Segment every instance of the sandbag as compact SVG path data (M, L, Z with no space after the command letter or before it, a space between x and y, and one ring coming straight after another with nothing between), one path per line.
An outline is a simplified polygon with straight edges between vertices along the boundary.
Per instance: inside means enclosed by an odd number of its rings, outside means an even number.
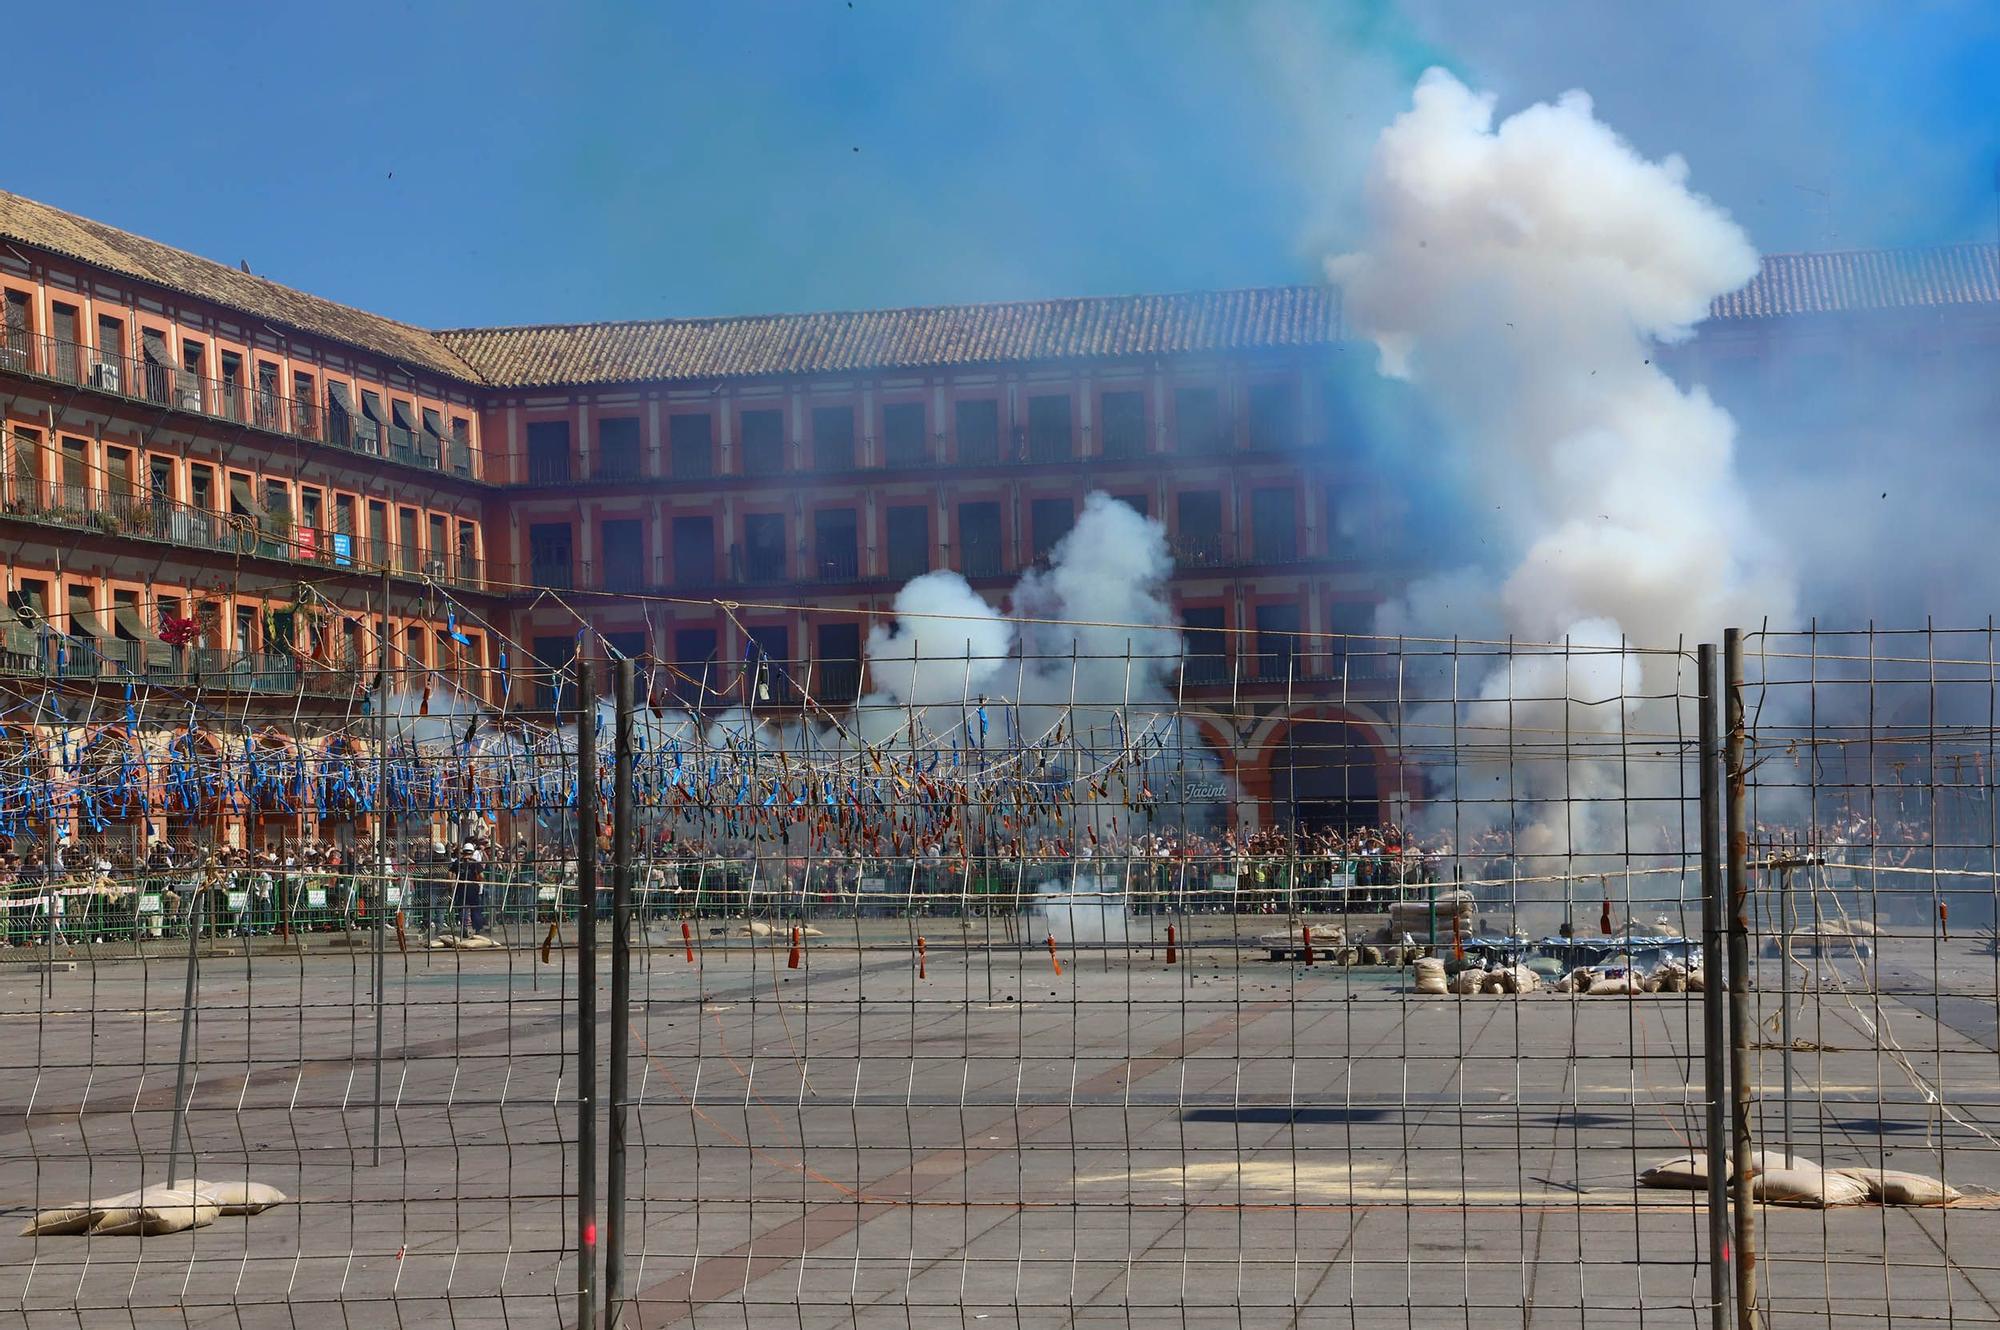
M1510 985L1511 977L1503 972L1495 971L1483 974L1480 978L1478 990L1481 994L1498 994L1511 991Z
M1869 1199L1892 1205L1923 1206L1943 1206L1959 1199L1963 1193L1938 1179L1915 1173L1879 1168L1842 1168L1833 1172L1863 1184Z
M1703 969L1697 968L1689 972L1686 979L1686 991L1693 993L1700 993L1705 991L1705 973Z
M1655 975L1656 983L1654 991L1662 993L1680 993L1686 991L1687 975L1676 966L1665 966Z
M1585 993L1590 996L1630 996L1641 995L1645 991L1641 980L1636 975L1628 974L1618 978L1594 978Z
M1383 960L1382 952L1378 947L1371 945L1364 945L1360 947L1359 964L1372 966L1382 964Z
M1541 984L1541 977L1536 971L1524 965L1514 965L1508 972L1510 983L1507 991L1518 994L1530 994L1536 992Z
M1475 969L1465 969L1452 976L1449 982L1450 991L1457 995L1470 995L1479 993L1485 972Z
M1359 948L1351 945L1345 945L1335 949L1332 955L1332 962L1337 965L1351 967L1357 962L1359 955Z
M21 1236L73 1235L85 1232L96 1223L102 1212L92 1203L87 1202L82 1204L45 1209L36 1213L20 1231Z
M1426 958L1415 961L1415 992L1427 995L1447 995L1450 991L1446 982L1443 961L1432 958Z
M153 1186L92 1204L101 1212L88 1231L93 1236L154 1236L173 1233L213 1223L220 1213L219 1207L203 1198L191 1188L172 1188Z
M216 1205L221 1215L253 1215L284 1202L287 1198L280 1190L267 1184L238 1180L229 1180L212 1182L196 1180L189 1186L200 1198Z
M1704 1191L1708 1184L1707 1159L1705 1155L1691 1154L1678 1156L1662 1161L1641 1172L1638 1177L1639 1185L1651 1188ZM1734 1177L1733 1165L1726 1164L1725 1180ZM1752 1164L1752 1177L1756 1176L1757 1166Z
M1766 1203L1814 1208L1827 1208L1861 1203L1870 1197L1867 1184L1841 1173L1825 1171L1816 1166L1771 1168L1761 1172L1752 1181L1753 1198Z

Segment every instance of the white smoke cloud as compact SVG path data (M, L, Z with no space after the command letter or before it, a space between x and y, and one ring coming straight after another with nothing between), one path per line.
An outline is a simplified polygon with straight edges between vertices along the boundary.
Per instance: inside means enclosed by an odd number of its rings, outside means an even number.
M887 705L930 706L990 693L1013 648L1013 628L956 572L940 569L914 578L899 591L893 604L895 622L871 628L865 650L872 685Z
M1653 362L1653 345L1685 338L1713 300L1755 275L1757 254L1727 215L1687 188L1687 166L1677 157L1648 162L1593 115L1589 97L1577 91L1494 123L1494 102L1434 69L1419 81L1412 106L1383 133L1368 181L1371 237L1365 250L1330 261L1351 324L1379 346L1384 372L1417 381L1460 428L1474 482L1491 497L1516 561L1499 591L1509 629L1532 640L1554 641L1583 620L1609 619L1635 640L1658 646L1715 635L1725 625L1790 612L1791 582L1771 550L1757 540L1733 466L1734 424L1702 391L1682 392Z
M1701 390L1682 391L1654 363L1655 347L1687 338L1714 300L1754 276L1758 255L1729 216L1687 187L1688 167L1677 156L1650 162L1595 117L1589 97L1577 91L1495 122L1494 101L1435 68L1420 79L1411 106L1381 135L1367 182L1370 236L1364 249L1329 261L1351 325L1378 346L1382 372L1415 382L1454 428L1469 489L1488 503L1501 543L1494 562L1421 581L1379 617L1378 631L1446 636L1470 632L1569 647L1516 653L1463 709L1463 722L1491 735L1575 738L1562 762L1529 763L1512 790L1543 809L1517 843L1522 852L1562 855L1619 849L1622 827L1610 805L1641 782L1620 761L1625 734L1673 731L1672 704L1637 700L1675 694L1674 657L1633 655L1627 644L1663 649L1717 637L1724 626L1790 616L1794 596L1789 571L1757 531L1734 465L1735 422ZM1460 770L1459 790L1491 773Z

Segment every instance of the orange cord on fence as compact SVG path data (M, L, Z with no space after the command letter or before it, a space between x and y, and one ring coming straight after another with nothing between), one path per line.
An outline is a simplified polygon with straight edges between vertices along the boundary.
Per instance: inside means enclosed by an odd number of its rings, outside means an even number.
M1310 923L1302 924L1303 958L1304 964L1309 967L1315 964L1315 957L1312 942L1312 928Z
M396 936L399 952L407 954L407 942L405 930L405 921L404 912L399 908L396 912L394 918Z
M1612 914L1612 901L1608 888L1603 903L1600 918L1600 927L1602 935L1609 936L1613 933Z
M558 920L552 919L547 933L543 941L540 952L541 962L545 964L550 963L552 955L552 949L558 933Z
M1058 944L1052 932L1047 937L1046 943L1052 962L1055 974L1061 976L1063 972L1058 950Z
M1942 940L1950 941L1948 922L1948 902L1940 901L1938 906Z
M799 969L801 962L802 940L802 931L796 924L791 931L791 941L787 964L788 969Z
M694 963L695 957L692 939L691 927L688 921L684 920L681 923L681 934L683 939L687 963Z
M1460 916L1455 910L1451 917L1454 960L1463 961L1464 955L1461 921Z
M1167 964L1172 965L1177 963L1177 937L1175 925L1169 924L1167 928L1167 942L1165 959Z
M922 980L927 978L926 959L926 939L920 935L916 939L916 945L918 960L918 978Z

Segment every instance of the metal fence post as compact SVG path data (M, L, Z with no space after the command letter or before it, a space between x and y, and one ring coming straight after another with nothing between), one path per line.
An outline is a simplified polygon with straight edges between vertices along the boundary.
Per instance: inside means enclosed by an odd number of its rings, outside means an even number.
M629 1057L631 888L633 848L634 662L621 658L615 672L614 787L612 858L612 934L609 1051L607 1173L604 1235L605 1265L604 1298L606 1326L617 1327L624 1281L623 1256L626 1191L627 1063Z
M579 897L577 987L578 1037L577 1221L578 1227L577 1330L593 1330L595 1322L597 1246L596 1127L597 1030L595 918L599 803L594 732L597 719L593 672L589 659L580 655L576 663L576 736L577 880Z
M1726 731L1724 754L1727 838L1727 885L1730 907L1728 973L1730 1026L1731 1137L1734 1162L1734 1191L1736 1314L1738 1330L1752 1330L1760 1324L1756 1301L1756 1222L1751 1193L1752 1145L1748 1048L1753 1032L1749 1011L1748 884L1749 830L1747 808L1746 725L1741 630L1732 628L1724 632Z
M1728 1092L1725 1059L1724 925L1727 907L1722 844L1723 797L1716 650L1713 643L1698 646L1699 822L1702 899L1704 1088L1711 1311L1712 1330L1724 1330L1729 1318L1730 1268L1728 1165L1724 1104Z

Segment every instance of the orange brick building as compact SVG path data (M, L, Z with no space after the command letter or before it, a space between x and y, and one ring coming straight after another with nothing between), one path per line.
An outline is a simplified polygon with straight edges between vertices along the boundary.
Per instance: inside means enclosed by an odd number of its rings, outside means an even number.
M1069 530L1087 493L1102 489L1165 523L1176 560L1172 589L1187 634L1182 696L1242 797L1188 791L1241 823L1291 816L1353 821L1392 815L1411 792L1394 754L1392 677L1345 641L1400 584L1408 502L1388 478L1361 472L1330 365L1343 340L1336 292L1302 287L835 314L428 331L362 312L0 192L1 559L10 614L0 618L0 653L16 708L34 705L47 680L104 724L188 724L192 705L260 719L272 743L313 742L314 725L353 714L358 690L380 660L453 684L486 707L535 708L586 624L607 650L675 665L659 686L731 694L730 674L754 653L789 664L768 704L796 707L786 681L838 706L863 689L861 641L907 579L932 568L956 569L995 602ZM1943 342L1992 337L1999 300L1991 248L1971 247L1932 267L1868 256L1822 256L1819 269L1777 261L1681 356L1689 374L1750 355L1775 329L1899 319ZM179 621L186 646L160 640Z

